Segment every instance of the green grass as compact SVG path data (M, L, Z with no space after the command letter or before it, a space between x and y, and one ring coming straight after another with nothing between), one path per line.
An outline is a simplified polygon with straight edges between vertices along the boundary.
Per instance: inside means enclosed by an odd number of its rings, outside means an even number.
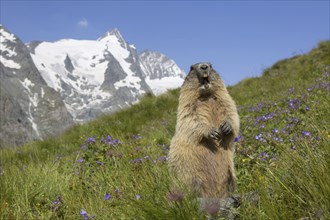
M83 209L90 218L101 219L207 219L207 213L200 213L194 196L182 187L175 188L167 168L166 158L170 141L174 133L179 90L173 90L159 97L148 95L142 99L140 103L109 116L105 115L84 125L76 125L60 136L30 143L21 147L0 149L0 219L85 219L80 213ZM234 86L230 87L229 91L237 103L241 120L241 133L237 145L235 162L237 179L237 193L245 195L253 191L258 194L258 201L252 202L244 195L241 208L236 209L241 219L297 219L307 217L311 219L330 219L330 132L329 125L330 102L329 98L330 42L321 42L318 47L307 54L280 61L266 70L261 77L246 79ZM111 195L110 199L105 199L106 194Z

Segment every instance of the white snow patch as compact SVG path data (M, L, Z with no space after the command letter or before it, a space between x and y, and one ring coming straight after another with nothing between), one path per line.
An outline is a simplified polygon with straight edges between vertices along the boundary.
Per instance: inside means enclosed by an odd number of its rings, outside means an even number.
M24 87L28 90L29 95L31 95L32 94L30 88L28 87L33 87L34 86L34 82L33 84L28 78L25 78L23 82L21 82Z
M104 49L104 45L97 41L79 40L68 39L55 42L54 43L44 42L38 45L35 49L35 54L31 54L32 57L37 67L40 71L47 84L51 87L59 91L61 87L60 77L64 82L73 86L78 90L82 90L78 87L84 82L96 86L101 85L104 80L104 74L108 63L103 61L104 57L103 51ZM68 72L65 67L64 61L67 55L69 56L75 68L72 73ZM70 75L77 79L77 84L75 87L75 82Z
M14 69L20 69L21 67L21 65L13 61L14 60L9 60L5 58L1 55L0 56L0 60L3 65L9 68Z
M5 43L8 42L14 42L16 41L16 37L12 34L7 32L3 29L0 29L0 45L1 51L0 60L3 65L9 68L15 69L19 69L21 68L20 64L19 64L12 60L5 58L7 57L10 57L17 56L17 54L14 47L14 49L9 48ZM6 57L5 57L2 55L6 54Z
M1 45L1 50L2 52L6 51L7 52L6 56L9 57L17 56L17 54L14 47L12 50L8 47L4 46L6 45Z
M169 89L173 89L177 88L181 86L184 80L181 77L177 76L175 77L165 77L161 79L152 79L151 81L150 77L146 77L146 82L149 86L155 95L159 95L166 92Z
M26 92L29 98L29 104L28 115L28 119L32 125L32 127L38 137L40 137L40 135L37 124L36 125L35 120L32 114L33 111L34 113L34 109L38 107L39 100L38 95L38 93L32 93L30 87L32 87L35 85L27 78L25 78L23 82L21 82L23 86L26 90Z
M41 98L44 98L45 93L43 88L41 86Z
M130 44L132 45L128 45L133 49L137 49L136 48L134 44Z
M4 42L8 41L15 42L16 40L16 39L15 35L7 32L2 28L0 30L0 43L2 44Z

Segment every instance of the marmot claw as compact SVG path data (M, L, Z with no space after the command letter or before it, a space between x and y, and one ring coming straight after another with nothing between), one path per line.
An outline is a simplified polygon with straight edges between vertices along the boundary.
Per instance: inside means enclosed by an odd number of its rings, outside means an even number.
M220 130L220 129L213 128L210 133L209 136L209 137L213 139L218 140L222 138L222 134Z
M231 125L228 121L225 121L222 125L221 123L219 130L220 128L221 134L225 135L229 135L233 130L232 126Z

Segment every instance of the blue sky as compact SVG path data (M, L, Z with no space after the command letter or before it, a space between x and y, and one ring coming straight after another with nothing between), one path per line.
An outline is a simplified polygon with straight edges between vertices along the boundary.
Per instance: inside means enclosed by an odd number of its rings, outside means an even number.
M136 46L139 52L147 49L159 51L176 61L187 73L191 64L202 61L209 61L220 74L226 83L232 85L247 77L260 75L263 69L269 67L278 60L306 52L316 46L319 41L329 39L329 1L168 1L27 1L1 1L1 23L12 32L20 37L23 42L28 42L33 40L54 41L65 38L84 39L92 40L96 39L112 28L118 28L125 40Z

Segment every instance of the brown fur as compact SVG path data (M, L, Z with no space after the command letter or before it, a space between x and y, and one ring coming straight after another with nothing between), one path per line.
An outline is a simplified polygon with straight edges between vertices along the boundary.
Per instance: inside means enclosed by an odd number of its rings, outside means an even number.
M234 159L234 145L233 141L234 137L238 135L239 129L239 119L235 103L230 96L223 82L217 74L208 63L210 71L209 72L208 82L209 86L205 88L203 84L203 76L200 67L201 63L192 66L190 71L183 84L180 93L176 129L174 137L172 139L169 154L169 160L170 170L177 174L177 177L189 186L202 197L214 197L223 198L228 196L234 189L235 181L233 157ZM219 128L225 121L230 124L232 129L230 133L217 139L211 137L212 131Z

